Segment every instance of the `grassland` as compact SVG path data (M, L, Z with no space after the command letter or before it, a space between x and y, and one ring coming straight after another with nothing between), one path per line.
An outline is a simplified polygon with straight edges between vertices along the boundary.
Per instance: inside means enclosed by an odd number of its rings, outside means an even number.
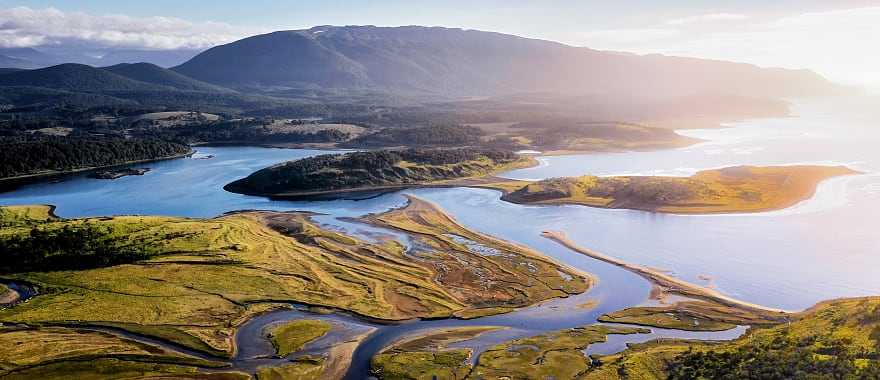
M258 369L256 373L257 380L315 380L322 379L325 370L326 364L324 359L319 357L305 356L296 359L289 364L273 367L263 367Z
M35 206L6 206L0 207L0 227L20 227L57 219L53 213L53 206L37 205Z
M790 323L751 329L745 336L730 342L714 344L698 342L676 341L652 342L636 345L618 354L597 358L602 364L597 370L584 374L583 379L607 380L628 379L685 379L702 378L823 379L827 378L854 379L874 379L880 374L880 297L835 300L824 302L793 317Z
M811 166L786 166L764 167L740 166L714 170L702 171L690 177L600 177L590 176L549 179L526 184L514 191L510 191L510 184L500 183L496 188L507 192L502 199L515 203L532 204L577 204L595 207L632 209L666 213L691 214L758 212L786 208L812 196L819 182L832 177L858 173L845 167ZM482 187L494 187L485 183Z
M34 335L41 329L74 329L101 327L164 341L223 361L235 353L233 337L237 328L251 317L290 301L385 320L403 320L420 317L445 317L495 306L501 311L586 290L587 280L533 252L528 254L507 243L488 239L454 224L431 228L438 234L454 233L479 239L488 247L510 253L508 258L483 260L475 248L455 244L449 237L436 247L437 259L424 256L414 261L399 242L367 243L356 238L320 228L303 213L241 212L210 219L194 219L152 216L126 216L63 220L48 217L48 207L0 209L11 227L0 229L0 239L28 235L33 228L46 231L87 224L99 228L120 244L149 248L150 255L137 262L82 270L64 270L3 274L3 280L29 283L39 289L39 295L24 303L0 310L0 324L33 327L15 334ZM170 363L161 352L134 359L117 356L135 349L129 347L116 352L101 351L100 347L80 352L76 340L64 340L74 346L64 361L90 360L113 367L123 366L147 375L139 366L144 363L161 363L161 372L189 374L209 364L175 359ZM7 362L3 354L4 372L46 376L43 371L64 369L44 350L30 350L23 353L21 361ZM452 262L452 257L480 263L488 274L464 279L447 277L437 271L441 263ZM331 364L338 373L342 362ZM479 290L470 295L468 286ZM413 232L422 239L423 232Z
M495 327L481 327L477 326L433 330L396 343L374 357L371 362L372 373L383 380L413 379L420 380L445 379L464 379L471 370L470 360L472 356L472 350L465 348L452 349L448 348L449 344L471 339L487 332L497 330Z
M409 195L409 204L404 208L390 211L383 214L366 217L365 221L381 227L391 228L410 234L422 248L410 252L409 257L432 268L430 277L457 299L475 307L455 312L455 316L470 317L500 313L541 300L581 293L588 288L591 280L588 275L570 267L566 267L532 250L464 228L440 209L428 202Z
M306 344L319 338L331 330L331 324L325 321L317 320L302 319L287 322L273 327L269 330L270 339L276 350L276 355L283 357L299 350Z
M828 301L792 316L789 323L755 326L743 336L730 342L709 342L666 339L631 345L619 354L586 356L583 352L589 345L604 341L609 334L631 334L647 331L642 329L595 325L552 332L532 337L513 340L494 346L482 354L475 368L456 366L456 373L447 372L437 379L548 379L616 380L769 379L876 379L880 374L880 296ZM413 349L397 356L378 355L373 365L396 364L397 373L376 372L383 379L431 379L422 375L424 368L440 368L451 359L462 359L454 354L430 356L434 351Z
M769 316L765 313L745 308L739 308L705 300L680 301L672 305L645 307L633 307L599 316L599 322L619 323L691 331L724 331L740 325L766 325L777 324L786 317L775 314Z
M519 339L492 347L480 356L478 365L473 369L470 378L478 379L482 378L489 379L507 378L524 379L528 378L537 379L551 378L558 379L574 379L594 366L582 351L592 344L605 341L608 334L632 334L648 331L643 329L610 327L597 325L578 328L567 329L533 337Z

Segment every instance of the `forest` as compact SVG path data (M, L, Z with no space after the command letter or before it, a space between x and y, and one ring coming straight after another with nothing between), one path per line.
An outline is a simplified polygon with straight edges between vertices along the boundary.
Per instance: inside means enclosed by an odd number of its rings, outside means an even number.
M61 228L49 228L35 226L26 234L0 235L0 273L15 273L86 269L104 267L133 262L147 258L152 255L146 245L140 247L114 235L109 227L85 223L73 226L68 224Z
M825 342L817 348L816 337L805 337L797 338L781 336L769 342L741 346L731 351L696 351L690 350L676 357L668 367L669 380L717 379L722 380L738 380L759 379L763 380L818 379L864 380L880 378L880 365L877 360L880 347L874 352L849 353L852 341L840 340ZM880 339L880 326L873 328L872 339Z
M111 137L84 136L76 137L72 136L66 137L30 135L0 137L0 178L63 171L84 168L118 165L128 162L161 158L187 154L191 149L187 145L150 138L138 138L130 139Z

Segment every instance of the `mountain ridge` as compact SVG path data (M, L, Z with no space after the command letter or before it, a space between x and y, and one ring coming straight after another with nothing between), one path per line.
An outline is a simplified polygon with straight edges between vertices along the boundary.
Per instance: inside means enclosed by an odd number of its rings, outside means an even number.
M493 32L435 27L318 26L308 29L279 31L253 36L208 49L172 70L202 81L230 87L283 88L376 88L391 91L436 93L457 96L492 96L524 92L591 93L629 94L643 92L666 96L678 96L724 89L733 95L758 94L779 97L821 93L835 86L812 71L765 68L750 64L685 57L608 52L554 42Z

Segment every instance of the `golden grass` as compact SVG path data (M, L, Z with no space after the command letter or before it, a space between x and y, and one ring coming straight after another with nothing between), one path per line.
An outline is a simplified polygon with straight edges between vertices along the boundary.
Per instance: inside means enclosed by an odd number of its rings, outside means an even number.
M257 368L256 376L257 380L315 380L322 379L326 367L324 358L307 356L298 358L289 364L278 366Z
M546 299L586 290L587 280L573 272L570 280L563 279L559 273L569 271L536 254L526 254L520 250L446 222L445 227L424 227L440 235L452 232L510 252L512 258L485 260L447 237L437 238L449 252L440 254L466 258L490 269L495 277L507 280L515 277L522 285L491 284L490 291L464 297L466 290L449 287L457 283L438 279L436 268L431 260L412 260L399 244L391 242L373 244L316 226L302 213L244 212L209 219L133 216L45 221L39 228L51 229L73 224L92 223L109 229L124 242L144 246L156 255L142 262L87 270L9 274L8 278L35 284L40 290L40 295L26 302L0 311L0 323L20 323L35 326L107 326L176 343L217 357L230 357L234 349L232 339L237 328L252 315L277 307L280 302L296 302L334 310L339 309L378 319L403 320L418 317L448 317L459 312L498 307L524 306ZM2 234L27 234L31 226L3 228ZM473 279L463 283L480 288L489 283ZM19 215L34 215L35 211L15 212ZM505 296L495 300L493 294Z
M688 178L670 177L600 177L588 176L546 180L527 184L512 192L502 184L497 185L500 190L509 192L503 199L517 203L542 204L576 204L606 208L625 208L667 213L694 214L757 212L786 208L812 196L819 182L832 177L857 173L845 167L803 166L753 167L744 166L702 171Z
M276 350L276 356L284 357L303 348L304 345L317 339L323 336L333 328L330 323L320 320L301 319L283 323L275 326L269 329L269 336L272 343Z
M29 206L6 206L0 207L0 227L18 227L46 221L56 219L52 212L54 208L44 205L37 205Z
M430 276L460 302L471 306L454 314L464 318L495 314L551 298L585 292L591 282L588 275L562 265L547 257L523 247L466 229L434 205L414 197L409 197L409 206L380 215L367 217L366 221L382 227L393 228L412 235L427 248L409 255L419 262L434 268Z
M592 368L592 364L582 351L592 344L605 341L608 334L631 334L645 332L647 330L632 328L619 328L595 325L585 327L568 329L528 338L518 339L494 346L480 356L478 365L473 369L470 378L497 379L501 378L522 379L542 379L546 378L565 379L572 379Z

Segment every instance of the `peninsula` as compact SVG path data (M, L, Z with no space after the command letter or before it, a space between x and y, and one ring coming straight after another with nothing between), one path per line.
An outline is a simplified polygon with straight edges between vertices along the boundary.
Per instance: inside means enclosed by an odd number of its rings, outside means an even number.
M224 189L231 192L253 195L269 196L275 198L305 198L380 191L422 186L436 186L451 185L448 181L489 176L495 173L535 165L535 160L531 157L519 155L508 151L476 148L456 148L452 149L424 149L382 150L331 155L322 155L288 162L262 169L242 179L227 184Z
M601 177L591 176L556 178L533 182L520 181L478 184L478 186L498 189L506 193L501 199L520 204L577 204L600 208L629 209L678 214L701 214L759 212L787 208L812 197L819 183L828 178L859 173L844 166L738 166L701 171L690 177L627 176L613 177Z

